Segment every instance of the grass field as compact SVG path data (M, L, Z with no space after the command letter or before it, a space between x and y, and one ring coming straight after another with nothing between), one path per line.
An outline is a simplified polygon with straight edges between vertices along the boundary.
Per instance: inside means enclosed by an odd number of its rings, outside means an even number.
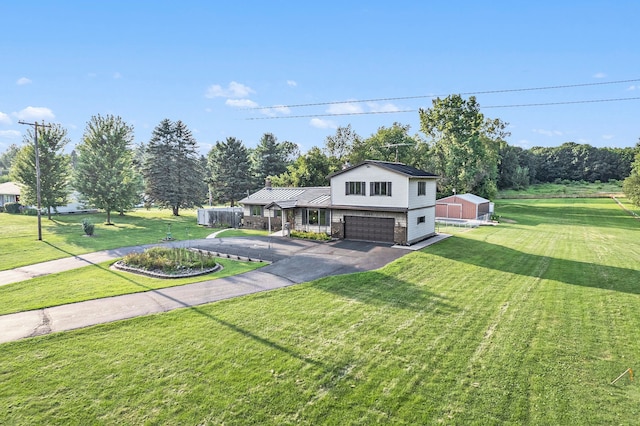
M177 240L203 238L217 230L197 225L196 210L181 210L178 217L172 216L170 209L160 210L156 209L148 210L142 209L127 213L123 216L112 214L112 225L105 225L106 217L105 213L62 215L54 216L51 221L45 217L41 218L43 242L37 239L37 220L36 216L14 215L0 212L0 248L0 271L39 262L108 249L145 244L156 243L167 236L168 225L171 225L171 236ZM95 224L95 234L92 238L85 236L81 224L85 218Z
M609 199L557 199L549 200L503 200L496 204L503 221L498 227L483 227L456 235L422 251L412 253L377 271L329 278L266 293L74 331L3 344L0 360L0 424L277 424L509 424L637 424L640 413L640 387L626 376L613 386L609 383L629 367L640 371L640 341L635 337L640 325L640 223Z
M587 197L605 197L611 194L622 194L622 181L615 181L604 183L594 183L574 181L568 181L564 183L547 183L530 185L526 190L503 190L499 191L497 198L501 199L542 198Z

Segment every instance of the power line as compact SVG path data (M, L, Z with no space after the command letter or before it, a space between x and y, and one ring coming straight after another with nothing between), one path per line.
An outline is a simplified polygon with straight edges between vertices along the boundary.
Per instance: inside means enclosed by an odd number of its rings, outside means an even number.
M458 94L466 96L470 95L491 94L518 92L548 90L552 90L581 87L620 84L625 83L640 82L640 79L629 79L627 80L622 80L603 82L581 83L577 84L563 85L545 86L525 88L489 90L482 91L464 92ZM415 96L377 98L361 100L354 100L327 102L308 103L304 104L277 105L266 107L261 107L245 108L248 110L264 110L278 108L287 108L302 107L319 106L339 104L374 102L401 100L432 98L448 96L449 95L417 95Z
M499 105L481 106L482 109L497 108L516 108L525 107L548 106L558 105L581 104L625 101L640 100L640 97L631 97L627 98L616 98L589 100L567 101L540 103L521 104ZM337 113L316 114L285 116L263 117L253 117L247 118L244 120L259 120L282 119L321 117L364 115L384 114L403 113L417 112L419 109L410 109L406 110L386 111L359 112Z

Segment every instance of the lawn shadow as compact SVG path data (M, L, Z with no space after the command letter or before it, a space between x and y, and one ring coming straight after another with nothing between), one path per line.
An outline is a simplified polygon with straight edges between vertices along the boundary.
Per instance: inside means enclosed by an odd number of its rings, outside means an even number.
M455 237L449 239L439 246L424 251L432 255L489 269L536 278L553 280L567 284L610 290L634 294L640 294L640 270L631 269L539 255L531 254L483 241Z

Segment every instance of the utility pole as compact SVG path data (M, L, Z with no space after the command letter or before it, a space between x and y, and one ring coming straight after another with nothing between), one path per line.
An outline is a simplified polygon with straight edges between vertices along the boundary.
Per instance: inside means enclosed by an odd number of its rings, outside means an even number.
M41 194L40 171L39 153L38 142L38 126L43 127L51 127L51 124L44 124L44 120L41 125L36 122L31 123L20 121L19 120L19 124L34 126L34 146L35 156L36 178L36 188L37 210L38 238L39 241L42 241L41 214Z

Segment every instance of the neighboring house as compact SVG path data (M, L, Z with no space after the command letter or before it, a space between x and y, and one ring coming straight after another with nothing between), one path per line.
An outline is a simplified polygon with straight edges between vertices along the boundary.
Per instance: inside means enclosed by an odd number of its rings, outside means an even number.
M441 218L475 220L487 219L491 211L491 205L490 201L479 196L467 193L467 194L454 195L437 200L436 205L436 217Z
M268 183L265 188L239 201L244 205L244 222L246 227L263 229L279 230L284 220L290 224L291 229L330 233L334 238L340 238L402 244L411 244L435 235L435 204L437 176L403 164L368 160L357 165L349 167L330 175L330 187L294 188L272 188Z
M4 206L5 203L14 203L20 201L20 189L18 185L14 182L6 182L0 184L0 206Z

